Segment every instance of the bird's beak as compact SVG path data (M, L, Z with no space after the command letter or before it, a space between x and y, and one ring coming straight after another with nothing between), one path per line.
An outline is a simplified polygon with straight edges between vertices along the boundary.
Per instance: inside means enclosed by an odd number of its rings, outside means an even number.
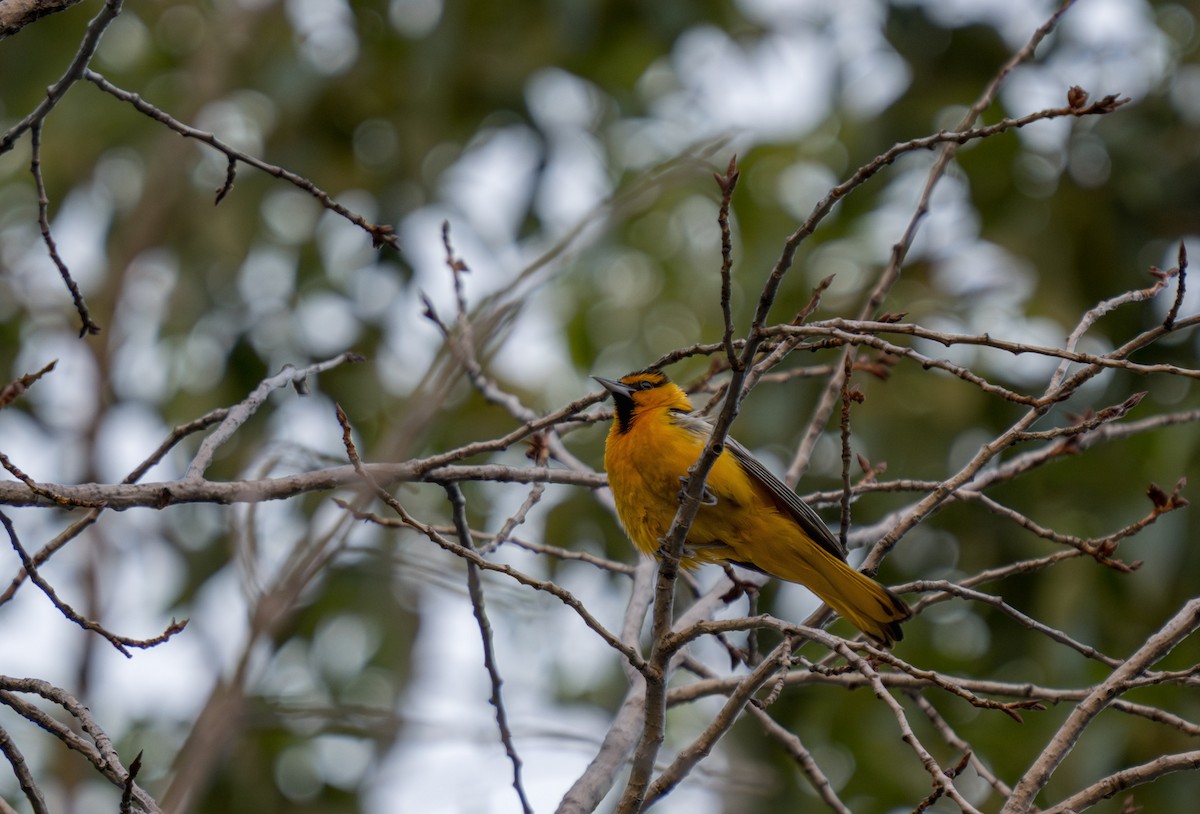
M632 388L618 381L598 376L591 377L599 383L615 397L629 397L633 391Z

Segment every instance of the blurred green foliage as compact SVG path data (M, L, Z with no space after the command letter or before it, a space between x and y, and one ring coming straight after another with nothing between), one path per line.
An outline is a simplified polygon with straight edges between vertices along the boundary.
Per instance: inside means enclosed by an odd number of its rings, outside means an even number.
M318 397L345 406L370 460L401 460L504 434L515 422L468 388L422 312L417 291L433 293L443 320L454 320L436 224L449 218L479 315L582 213L595 208L599 225L555 257L546 274L479 343L495 377L541 412L588 392L587 374L618 375L677 347L719 339L717 191L710 177L736 150L743 179L734 200L735 318L744 329L784 240L828 188L892 145L953 125L1023 38L981 16L951 23L936 2L861 3L907 75L894 97L872 109L852 94L855 54L831 51L829 99L792 99L827 109L816 123L781 135L732 118L740 89L701 99L680 43L718 35L747 56L782 32L807 29L832 40L847 20L829 4L643 3L596 0L511 4L406 0L332 3L163 1L125 5L93 67L177 118L309 180L373 222L397 225L402 250L370 250L368 237L281 181L242 165L230 194L214 206L226 161L80 81L46 121L41 158L53 217L73 201L93 220L98 256L70 241L72 225L54 224L103 334L83 344L96 369L96 418L73 429L67 445L91 451L109 410L137 401L163 419L147 436L243 398L270 371L355 349L370 361L321 376ZM916 247L883 309L941 329L1056 345L1096 302L1150 284L1149 265L1172 266L1177 244L1200 233L1200 19L1184 4L1126 2L1146 27L1088 37L1069 22L1039 53L1062 90L1050 101L1007 94L983 114L987 123L1065 102L1066 87L1079 81L1095 97L1139 91L1132 103L1107 117L1029 126L1061 134L1057 141L1013 132L963 148L935 212L959 211L961 220L926 229L960 244ZM331 566L272 637L246 720L196 811L362 812L372 774L336 785L313 738L337 732L370 744L372 765L382 765L396 742L419 751L427 734L400 721L416 665L415 643L446 593L461 598L462 566L430 554L414 535L388 532ZM1014 607L1115 657L1126 655L1198 588L1200 527L1192 512L1171 514L1118 549L1141 570L1120 575L1083 559L988 586ZM854 448L891 478L942 479L1022 409L901 360L886 380L858 376L866 401L854 410ZM1098 446L997 488L991 496L1045 526L1078 537L1105 535L1150 511L1145 489L1193 474L1200 446L1194 424ZM911 811L929 791L929 780L870 691L810 687L784 694L771 713L812 748L852 811ZM906 156L842 202L801 249L772 317L786 323L828 273L837 274L815 317L854 316L909 215L930 156ZM15 378L48 337L74 334L76 319L39 246L27 138L0 159L0 365ZM1096 681L1097 666L982 606L925 615L909 626L900 656L926 669L1067 688ZM1050 551L1048 543L975 505L950 505L909 536L881 571L887 582L958 577ZM722 743L731 776L709 780L711 811L819 810L796 767L747 720ZM0 121L5 129L33 108L70 60L95 3L84 3L0 43ZM1195 745L1171 728L1107 712L1049 788L1048 800L1128 764ZM1065 716L1067 706L1023 713L1024 723L940 697L935 706L1010 785ZM614 520L584 489L555 489L520 536L630 562L635 558ZM824 382L799 379L752 393L734 430L743 442L785 467ZM233 524L184 543L191 515L171 509L160 538L138 542L174 550L185 574L164 613L188 616L243 542ZM1047 426L1150 390L1133 418L1197 407L1189 384L1114 372L1049 416ZM264 448L287 434L291 395L278 397L222 450L211 476L239 478L264 463ZM309 650L331 618L374 632L361 666L372 687L326 671ZM561 663L547 708L615 708L625 688L612 655L586 684ZM1163 308L1133 304L1104 317L1093 338L1112 347L1163 319ZM1134 792L1146 811L1186 810L1196 777L1180 774ZM493 532L510 510L515 487L468 489L473 523ZM964 364L1016 390L1037 381L1020 359L969 352ZM544 576L592 582L594 593L623 596L626 580L545 557ZM117 733L124 754L153 737L181 742L190 722L142 720ZM506 133L526 140L533 158L505 152L486 174L461 175L468 160ZM840 464L833 445L820 446L802 490L837 489ZM1200 700L1176 688L1148 688L1135 700L1165 704L1186 720L1200 720ZM306 718L273 680L307 670L309 700L335 711ZM328 439L287 439L286 462L340 454L329 409ZM1196 338L1188 333L1137 358L1195 368ZM447 524L443 496L433 486L401 489L402 499ZM572 452L599 467L604 431L589 426L569 437ZM904 502L883 492L855 503L855 522L873 523ZM1116 51L1146 72L1128 89L1106 65ZM162 366L161 384L125 379L133 359ZM536 82L566 74L576 95L539 97ZM154 754L146 785L163 789L171 760ZM830 364L833 351L794 354L790 366ZM437 737L496 740L488 718L472 730ZM682 382L705 371L706 359L687 360L672 371ZM493 584L499 618L523 603ZM542 647L570 661L572 641L543 638ZM683 715L668 747L681 748L695 723ZM307 519L329 501L319 495L290 509ZM1179 648L1178 670L1200 659L1193 639ZM166 291L160 308L142 296L151 277ZM585 207L566 196L592 184L600 190ZM100 479L90 451L77 480ZM1000 271L974 285L972 275L990 262ZM934 757L952 766L960 755L941 745ZM46 420L29 401L17 403L37 423ZM508 234L478 213L513 224ZM942 741L924 722L923 742Z

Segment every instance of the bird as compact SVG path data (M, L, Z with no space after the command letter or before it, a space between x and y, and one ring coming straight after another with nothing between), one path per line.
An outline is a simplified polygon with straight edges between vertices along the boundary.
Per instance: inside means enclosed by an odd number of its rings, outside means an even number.
M879 645L889 648L904 636L899 624L912 616L911 608L895 593L847 564L845 549L814 510L740 444L728 437L706 480L702 500L685 540L681 566L692 569L703 563L727 562L805 586ZM614 398L614 417L606 439L604 462L620 522L636 547L645 555L658 555L679 505L682 486L712 433L712 425L694 412L686 393L658 368L647 368L616 380L593 376Z

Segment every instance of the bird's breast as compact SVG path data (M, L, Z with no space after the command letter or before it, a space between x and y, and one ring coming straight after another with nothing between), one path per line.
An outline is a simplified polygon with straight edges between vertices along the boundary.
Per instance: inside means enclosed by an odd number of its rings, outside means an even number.
M668 414L657 423L635 422L626 432L611 432L606 447L605 464L620 519L630 537L642 552L652 554L657 551L678 509L683 480L700 455L707 439L672 421ZM778 516L777 511L760 492L732 455L727 450L718 459L708 476L706 489L710 500L715 498L715 504L700 506L688 536L688 545L700 560L729 558L728 547L748 535L757 536L760 524Z

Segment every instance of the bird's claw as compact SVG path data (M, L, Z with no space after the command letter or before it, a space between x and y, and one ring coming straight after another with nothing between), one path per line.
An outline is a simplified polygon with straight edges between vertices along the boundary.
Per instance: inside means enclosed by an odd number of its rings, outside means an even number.
M705 485L703 489L700 501L700 506L713 506L717 505L717 498L713 492ZM685 475L679 478L680 482L686 485L689 476ZM680 502L685 498L685 490L681 488L679 494Z
M666 557L668 552L667 545L667 540L665 537L655 538L659 545L655 552L655 558L660 560ZM681 550L680 555L680 560L690 560L694 558L695 552L689 546L685 545Z

